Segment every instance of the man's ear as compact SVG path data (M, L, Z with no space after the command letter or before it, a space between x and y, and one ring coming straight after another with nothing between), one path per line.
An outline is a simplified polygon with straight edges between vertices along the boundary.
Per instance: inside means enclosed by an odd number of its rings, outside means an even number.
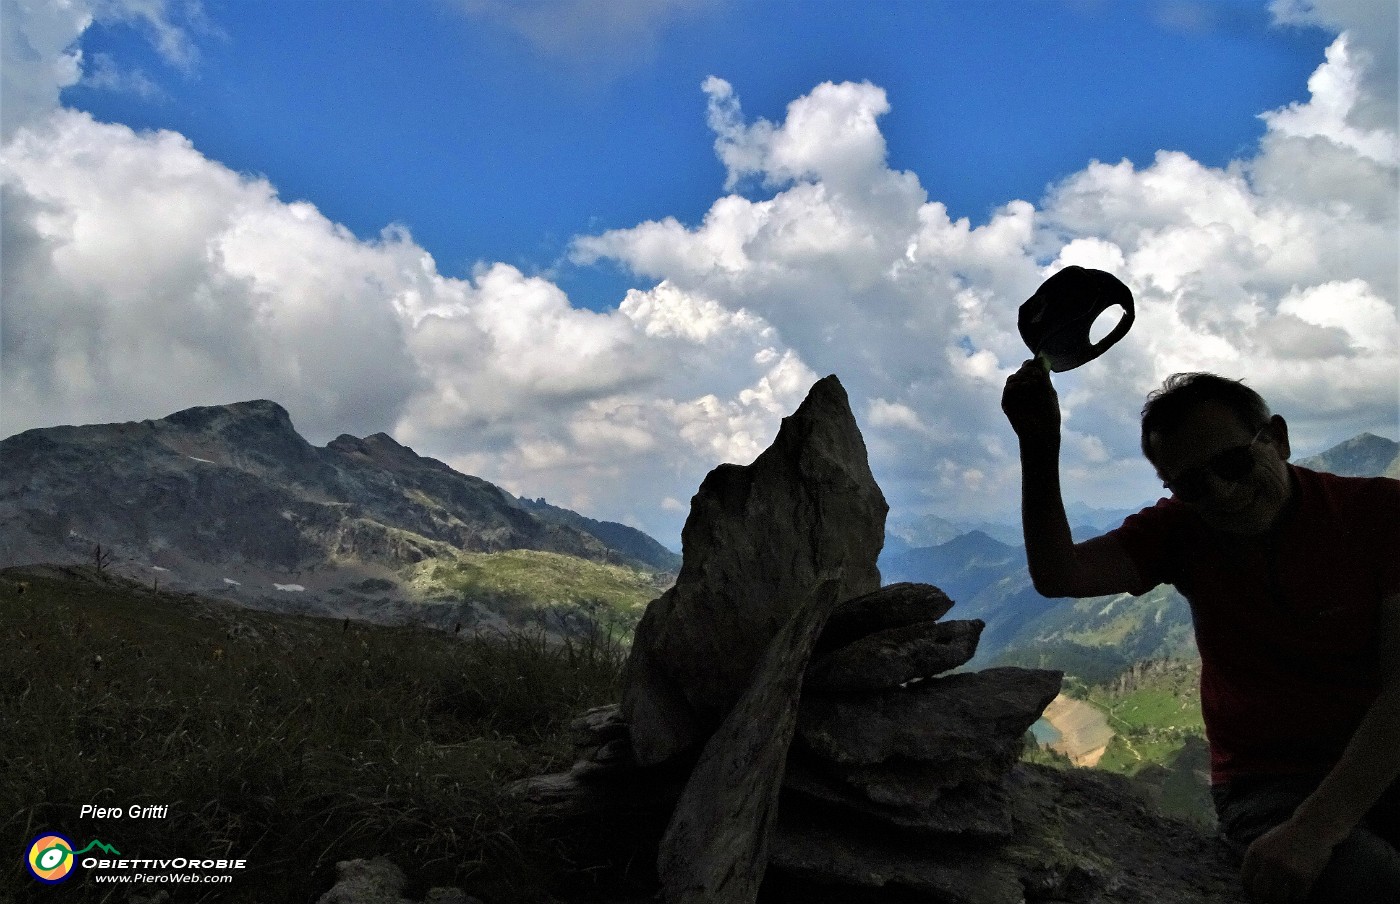
M1289 439L1287 421L1280 415L1273 415L1270 420L1270 429L1274 439L1274 443L1279 452L1280 458L1285 461L1289 460L1291 450Z

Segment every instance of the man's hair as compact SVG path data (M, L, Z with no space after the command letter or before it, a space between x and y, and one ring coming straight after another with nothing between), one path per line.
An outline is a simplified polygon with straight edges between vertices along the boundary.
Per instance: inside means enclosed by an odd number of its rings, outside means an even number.
M1143 452L1149 461L1153 460L1149 443L1152 433L1168 433L1178 426L1187 411L1202 402L1215 402L1228 408L1248 430L1255 431L1270 423L1271 413L1267 404L1259 394L1239 381L1204 372L1174 374L1166 379L1162 387L1150 393L1141 413L1141 443Z

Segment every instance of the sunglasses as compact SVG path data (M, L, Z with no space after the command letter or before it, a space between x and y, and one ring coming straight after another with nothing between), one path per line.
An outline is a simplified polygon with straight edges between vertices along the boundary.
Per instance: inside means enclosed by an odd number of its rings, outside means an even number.
M1170 490L1176 498L1186 502L1197 501L1205 496L1208 488L1207 481L1208 473L1222 480L1235 484L1252 473L1256 465L1253 448L1267 427L1261 429L1249 443L1229 448L1218 453L1201 465L1187 469L1172 479L1164 482L1164 486Z

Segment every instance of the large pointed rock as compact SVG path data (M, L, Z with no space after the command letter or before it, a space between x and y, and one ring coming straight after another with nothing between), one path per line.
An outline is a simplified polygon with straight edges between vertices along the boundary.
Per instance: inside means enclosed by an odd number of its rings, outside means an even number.
M817 586L820 575L839 574L839 599L861 596L880 587L876 560L883 543L887 504L869 469L865 447L840 381L831 375L815 384L797 412L785 419L774 443L749 466L721 465L706 477L695 497L682 535L684 560L676 585L650 604L636 632L624 676L623 711L630 727L637 762L654 765L703 740L717 727L742 694L751 672L774 636Z
M838 765L872 765L897 757L985 773L992 780L1018 758L1025 733L1060 690L1062 672L1005 667L930 679L903 689L877 693L808 694L803 698L798 733L806 745L818 755Z

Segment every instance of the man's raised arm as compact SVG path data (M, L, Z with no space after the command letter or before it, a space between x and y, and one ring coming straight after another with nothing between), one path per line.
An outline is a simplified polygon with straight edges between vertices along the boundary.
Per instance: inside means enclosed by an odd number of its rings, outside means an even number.
M1058 398L1047 371L1033 358L1007 379L1001 405L1018 437L1022 470L1022 523L1029 569L1036 591L1047 597L1088 597L1135 590L1139 582L1136 568L1117 541L1108 535L1077 544L1073 541L1062 498L1059 469L1061 422Z

